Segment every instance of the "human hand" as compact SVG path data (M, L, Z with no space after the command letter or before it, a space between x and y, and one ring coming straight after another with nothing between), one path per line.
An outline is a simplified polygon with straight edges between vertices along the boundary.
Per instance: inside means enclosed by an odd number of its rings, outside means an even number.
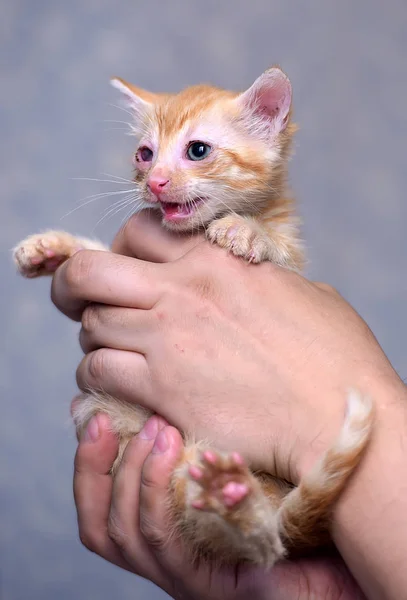
M89 301L117 305L86 308L84 315L82 347L113 347L93 352L83 363L78 373L78 382L110 390L117 397L139 402L166 416L169 421L185 430L194 428L199 436L212 438L219 448L228 447L244 453L252 466L259 465L294 482L328 444L342 422L343 388L352 385L376 399L376 430L362 466L347 487L333 516L333 535L348 565L371 598L400 598L407 585L405 569L394 570L394 564L403 564L407 550L403 528L395 525L402 522L406 509L405 452L399 440L405 438L406 389L392 368L367 326L337 293L323 284L314 284L269 265L249 267L194 238L172 238L148 215L139 215L116 239L114 251L158 262L175 261L167 265L157 265L96 253L82 253L59 270L54 282L54 299L64 313L79 320ZM92 531L92 514L84 523Z
M268 264L250 266L201 240L185 237L179 239L165 232L152 216L137 215L117 238L114 245L115 251L172 263L154 264L108 253L80 252L59 269L54 279L53 300L65 314L82 321L81 344L87 354L78 370L79 387L102 389L113 396L141 404L163 416L180 430L193 432L200 438L209 438L220 449L241 451L252 467L267 470L297 483L299 477L332 442L342 423L346 389L351 385L376 397L380 381L385 379L397 386L397 377L366 324L340 296L327 286L314 284L295 274Z
M165 509L171 474L182 447L182 440L178 431L159 417L152 417L143 431L130 442L114 482L108 473L117 451L117 441L109 429L105 415L97 415L88 429L89 433L79 444L75 462L74 488L80 535L85 546L109 561L152 581L176 599L198 600L251 598L265 600L285 600L293 598L308 600L313 598L358 600L364 597L339 556L279 563L269 572L249 566L240 566L236 569L218 568L208 564L194 565L178 539L170 536L170 529Z

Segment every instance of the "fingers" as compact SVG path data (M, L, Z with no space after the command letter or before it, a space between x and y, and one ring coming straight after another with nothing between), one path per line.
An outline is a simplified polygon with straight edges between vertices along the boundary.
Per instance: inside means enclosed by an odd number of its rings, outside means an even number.
M110 501L112 490L112 479L109 472L118 451L118 441L114 435L109 429L109 420L105 415L99 414L92 418L84 435L79 444L75 458L74 479L74 493L78 519L79 533L81 541L89 550L98 554L107 560L123 568L128 569L128 565L113 542L109 537L107 528L110 508Z
M145 539L140 532L139 520L139 497L141 477L143 464L153 447L156 436L167 424L165 420L155 414L147 422L139 434L127 446L123 459L114 481L108 529L110 537L116 544L127 561L137 573L152 580L163 588L165 584L161 570Z
M82 316L82 328L80 334L80 342L83 352L88 353L103 347L108 348L132 351L143 353L146 351L148 343L145 335L152 330L153 322L151 311L124 308L99 304L90 304L84 310Z
M149 403L154 401L150 375L145 357L141 354L113 349L103 348L86 355L80 363L76 374L78 387L85 392L91 389L102 390L106 394L115 398L132 403L140 403L146 408L150 408Z
M112 251L118 254L135 257L142 260L158 263L175 261L194 247L202 242L205 238L204 234L198 234L192 235L188 233L177 233L169 231L162 226L162 217L160 211L150 210L145 210L132 217L118 233L112 245Z
M185 557L177 536L173 536L170 528L174 525L169 521L168 502L168 495L171 488L171 477L182 455L183 443L181 435L175 427L167 426L160 430L155 440L153 448L144 463L141 476L139 515L139 528L149 546L153 547L158 560L166 568L170 568L175 574L175 570L186 566Z
M52 300L59 310L69 317L75 320L80 320L84 308L89 302L93 302L144 309L149 309L157 302L164 289L163 279L161 275L160 266L117 255L109 252L93 251L79 251L58 269L53 279L51 293Z

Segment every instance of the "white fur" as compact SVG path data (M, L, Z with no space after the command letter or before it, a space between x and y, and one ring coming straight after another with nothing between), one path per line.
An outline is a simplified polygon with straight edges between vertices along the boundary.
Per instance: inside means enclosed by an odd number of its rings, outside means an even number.
M293 504L299 502L300 508L301 486L304 485L309 488L322 490L337 482L342 482L346 476L347 467L334 473L330 472L326 465L327 458L333 456L343 456L346 460L346 456L351 455L356 451L361 450L365 447L367 443L372 430L372 422L373 404L370 398L361 394L355 390L351 390L348 394L345 418L339 436L337 440L306 475L299 488L297 488L286 497L280 510L287 508L289 503Z
M333 451L347 453L363 444L370 432L370 417L373 405L370 398L362 395L357 390L350 390L348 394L347 405L345 419L341 432Z

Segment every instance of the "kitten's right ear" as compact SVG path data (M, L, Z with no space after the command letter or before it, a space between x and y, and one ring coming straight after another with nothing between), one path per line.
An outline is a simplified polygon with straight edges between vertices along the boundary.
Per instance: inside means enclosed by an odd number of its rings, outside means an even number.
M127 105L137 113L142 112L150 108L155 103L156 99L154 94L137 87L120 78L115 77L110 80L111 85L122 93L126 100Z

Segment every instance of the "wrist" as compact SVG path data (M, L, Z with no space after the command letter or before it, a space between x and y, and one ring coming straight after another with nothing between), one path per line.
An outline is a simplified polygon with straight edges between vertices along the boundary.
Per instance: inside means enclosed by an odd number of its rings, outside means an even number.
M407 587L407 573L403 568L407 555L407 532L404 524L407 507L407 479L405 466L407 462L407 453L403 440L407 439L407 391L403 383L395 376L384 381L375 381L375 386L370 386L370 394L375 403L375 419L372 439L360 464L338 501L333 518L333 538L346 563L369 598L386 599L400 598Z
M308 436L298 435L290 453L290 473L294 476L290 481L297 485L302 478L307 474L327 450L333 446L338 438L345 422L349 389L341 388L322 387L313 394L320 396L319 402L314 398L312 410L305 403L305 408L301 423L305 425L301 428L308 432ZM361 394L370 398L374 402L375 415L373 427L374 433L378 428L378 422L381 430L389 432L389 428L384 427L384 423L397 421L398 415L407 405L407 388L392 368L385 369L381 372L367 369L357 376L343 376L342 380L351 382L352 388ZM319 407L317 415L315 411L315 406ZM307 390L307 396L311 393ZM377 437L376 432L373 437Z

